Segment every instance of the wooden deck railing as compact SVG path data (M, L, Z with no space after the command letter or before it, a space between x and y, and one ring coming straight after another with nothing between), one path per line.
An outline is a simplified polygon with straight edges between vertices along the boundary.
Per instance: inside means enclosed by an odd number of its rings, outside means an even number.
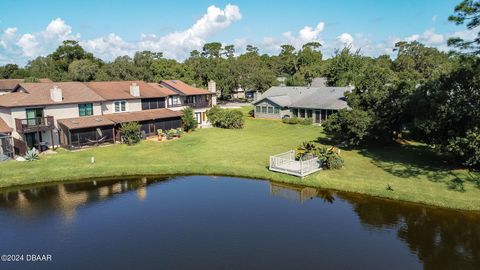
M308 175L317 171L321 170L321 163L316 156L312 158L307 160L295 160L295 152L292 150L287 152L273 156L270 156L269 169L273 171L285 173L301 177Z
M16 128L17 132L21 133L25 133L43 131L50 130L54 128L55 126L54 121L54 117L52 116L47 116L45 117L38 117L34 118L20 119L16 118L15 120Z

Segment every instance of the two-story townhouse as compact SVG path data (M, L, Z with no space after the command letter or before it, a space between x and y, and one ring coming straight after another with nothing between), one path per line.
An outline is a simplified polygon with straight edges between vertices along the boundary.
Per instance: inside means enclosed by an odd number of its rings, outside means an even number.
M39 148L51 147L59 144L59 135L58 124L55 119L78 117L83 114L96 115L101 115L101 104L104 99L82 83L74 82L60 82L56 83L19 83L10 94L0 96L0 116L12 130L12 135L15 141L17 152L22 153L28 148L36 147ZM89 104L88 108L85 108L85 104Z
M125 82L93 82L89 83L73 82L39 83L19 83L10 94L0 96L0 117L6 125L12 129L12 135L17 153L21 154L25 153L26 149L34 147L43 149L60 145L71 147L81 147L106 142L115 142L121 139L119 128L122 123L135 121L140 123L142 133L146 136L155 134L158 129L167 129L181 127L181 113L170 110L165 108L166 94L144 82Z
M0 96L0 118L4 124L5 128L14 138L16 152L22 154L29 148L35 147L43 149L60 145L71 147L81 147L106 142L115 142L121 140L120 127L122 123L136 121L141 125L141 131L144 136L155 135L158 129L166 130L181 127L181 109L188 106L194 109L196 118L201 127L210 126L205 111L216 104L215 87L214 81L208 84L210 91L190 86L180 81L173 80L163 82L159 84L139 81L91 82L86 83L74 82L18 83L10 94Z
M210 81L208 85L208 90L194 87L187 84L179 80L163 80L158 86L168 89L169 93L168 92L167 108L174 110L181 110L186 107L191 107L194 111L195 117L200 127L209 127L210 123L207 118L206 111L216 104L216 85L214 81Z

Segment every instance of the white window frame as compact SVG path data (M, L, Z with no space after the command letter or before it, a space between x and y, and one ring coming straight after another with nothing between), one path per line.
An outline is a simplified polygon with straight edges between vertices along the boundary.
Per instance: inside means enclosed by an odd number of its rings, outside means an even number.
M128 112L128 101L126 100L115 100L117 101L113 101L113 113L117 113ZM122 111L121 108L121 103L124 102L125 102L125 111ZM120 111L116 111L116 103L120 103L119 107L120 109Z

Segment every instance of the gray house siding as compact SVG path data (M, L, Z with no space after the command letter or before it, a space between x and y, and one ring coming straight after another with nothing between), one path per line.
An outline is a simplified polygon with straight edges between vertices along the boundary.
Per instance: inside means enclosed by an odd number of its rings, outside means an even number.
M265 118L276 119L280 119L285 115L290 113L289 109L281 107L278 105L268 100L264 100L259 103L256 104L254 109L255 117L256 118Z

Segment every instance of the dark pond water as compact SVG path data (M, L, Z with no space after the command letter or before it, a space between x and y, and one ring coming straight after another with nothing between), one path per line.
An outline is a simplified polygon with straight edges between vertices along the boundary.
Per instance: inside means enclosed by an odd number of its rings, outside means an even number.
M191 177L122 179L25 188L0 193L0 254L24 254L24 262L0 262L0 269L394 269L480 269L480 215L399 203L361 196L314 189L289 186L260 181L220 177L190 176ZM26 262L27 254L52 255L52 262Z

